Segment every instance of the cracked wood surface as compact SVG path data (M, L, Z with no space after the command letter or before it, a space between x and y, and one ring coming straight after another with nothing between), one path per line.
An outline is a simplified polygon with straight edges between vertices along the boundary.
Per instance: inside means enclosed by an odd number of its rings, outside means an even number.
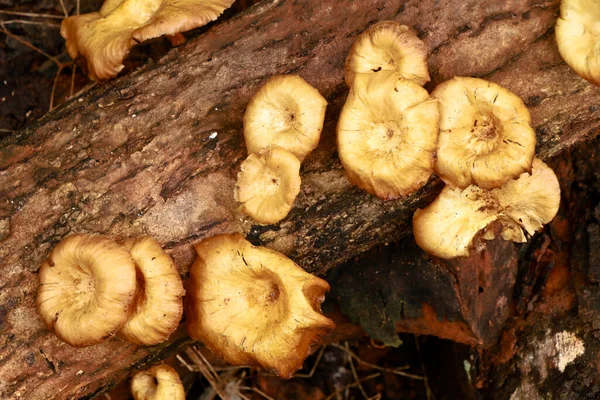
M0 398L41 399L91 397L126 376L132 369L143 367L189 342L181 332L162 345L148 348L134 346L113 338L100 345L76 350L60 342L45 329L35 310L37 269L52 247L66 235L76 232L97 232L123 237L151 234L159 240L173 257L184 278L194 256L191 244L205 237L227 232L242 232L254 241L284 252L309 271L321 273L379 243L397 240L409 233L412 211L434 197L441 184L436 180L409 198L385 203L349 185L335 151L335 124L348 91L343 81L344 59L357 35L372 23L393 18L414 28L429 48L432 82L427 88L455 75L474 75L494 81L519 94L530 108L538 139L538 154L544 159L597 134L600 127L600 90L575 75L560 58L553 38L553 25L558 14L559 1L464 1L452 0L400 1L268 0L217 26L156 62L122 78L100 86L51 113L23 131L0 143ZM321 145L303 163L301 192L290 215L278 225L261 227L240 215L232 195L237 169L246 155L241 134L243 111L250 97L269 76L296 72L321 91L329 102Z

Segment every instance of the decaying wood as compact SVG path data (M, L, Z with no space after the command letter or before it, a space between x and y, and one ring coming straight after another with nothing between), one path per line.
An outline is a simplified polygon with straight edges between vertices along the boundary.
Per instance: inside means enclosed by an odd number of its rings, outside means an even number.
M219 25L170 53L166 58L116 81L101 86L47 115L38 123L0 143L0 344L0 397L38 399L92 396L126 375L128 371L164 356L187 342L183 334L158 347L141 348L113 339L86 349L72 349L47 332L35 311L37 268L53 246L70 232L98 232L122 237L152 234L169 250L184 277L194 257L191 243L222 232L243 232L252 240L282 251L311 272L321 273L377 244L406 237L413 209L432 198L440 186L437 180L407 199L385 203L350 186L335 153L335 121L347 93L343 78L344 59L356 36L375 21L394 19L413 27L428 46L433 81L428 88L453 75L476 75L495 81L520 95L531 109L541 157L546 158L597 133L600 126L600 91L575 75L560 59L553 38L553 25L558 12L558 1L487 1L413 0L409 1L269 0ZM330 101L321 146L303 162L303 189L289 217L277 226L260 227L240 215L232 196L236 171L245 154L241 132L244 107L260 85L273 74L299 73Z

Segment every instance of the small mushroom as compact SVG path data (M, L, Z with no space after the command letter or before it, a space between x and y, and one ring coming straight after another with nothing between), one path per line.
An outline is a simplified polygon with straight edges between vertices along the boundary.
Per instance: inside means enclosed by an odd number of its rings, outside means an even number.
M493 239L495 235L489 228L493 222L498 221L502 224L501 236L506 240L524 243L527 239L523 230L532 235L553 219L558 210L560 202L560 189L558 181L552 169L540 160L536 158L533 163L532 174L524 173L516 180L511 180L501 187L490 191L472 185L463 190L446 186L434 202L424 209L416 211L413 220L413 229L415 240L422 249L435 256L446 259L468 255L475 236L480 232L483 239Z
M531 169L535 151L536 137L531 125L530 113L520 98L500 85L477 78L456 77L439 85L432 93L432 97L439 99L440 124L435 171L446 184L462 189L473 184L485 189L498 188L508 181Z
M404 79L395 72L383 71L377 74L357 74L345 104L341 112L337 128L337 141L339 156L350 181L362 189L381 198L388 200L408 195L424 185L432 174L438 129L438 101L429 97L426 90L414 83Z
M600 3L596 0L562 0L559 17L555 26L556 40L560 54L567 64L578 74L585 79L596 85L600 85Z
M345 71L345 80L348 87L352 86L355 73L376 73L380 71L394 71L398 73L404 78L421 86L430 81L427 60L427 47L408 27L394 21L382 21L374 25L361 34L354 44L346 60Z
M300 190L301 180L299 172L300 168L300 162L293 154L277 146L271 146L256 154L250 154L241 166L241 171L238 175L238 179L234 189L234 197L236 201L243 203L242 211L261 224L270 224L277 223L288 215Z
M180 276L172 260L163 250L156 240L148 236L133 240L128 240L124 244L129 251L136 265L137 279L137 289L127 322L116 335L132 343L149 346L164 342L177 327L181 319L183 311L183 305L182 298L185 293Z
M148 369L137 373L133 377L131 383L131 390L134 400L186 400L185 391L178 374L173 368L165 364L159 364Z
M301 161L318 145L323 125L327 102L319 92L298 75L286 75L271 77L251 99L247 107L243 120L245 141L248 153L256 153L271 145L277 145L291 152Z
M320 338L331 331L335 326L333 322L321 314L320 306L329 287L327 282L306 272L282 254L272 250L253 246L239 234L214 236L195 245L198 256L190 271L190 285L186 299L186 314L188 333L193 339L199 339L212 351L233 365L247 365L270 371L288 379L297 369L301 368L304 360L320 342Z
M70 55L74 60L80 53L87 61L89 78L93 80L104 80L116 76L124 67L122 63L132 46L143 41L165 35L172 35L202 26L216 19L223 11L231 6L234 0L107 0L98 12L68 17L61 23L61 35L66 39L66 46Z
M44 262L39 272L39 287L37 297L37 307L40 315L45 324L60 339L74 347L82 347L96 344L118 331L127 320L129 308L132 302L136 287L136 275L134 262L126 248L106 237L77 234L68 237L59 243Z

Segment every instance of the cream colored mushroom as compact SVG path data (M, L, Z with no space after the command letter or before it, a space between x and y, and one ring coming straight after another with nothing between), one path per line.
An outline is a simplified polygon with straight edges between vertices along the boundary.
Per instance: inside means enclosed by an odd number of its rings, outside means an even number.
M301 161L318 145L323 126L327 102L319 92L298 75L285 75L271 77L251 99L247 107L243 120L245 141L248 153L257 153L263 149L272 145L277 145L292 153Z
M65 39L68 52L74 60L80 53L87 61L89 78L95 80L104 80L116 76L124 67L122 63L132 46L137 43L164 35L172 35L202 26L214 20L226 9L230 7L234 0L107 0L98 12L68 17L61 23L61 34Z
M438 128L438 103L436 99L431 99L426 90L414 83L406 80L395 72L383 71L377 74L357 74L339 118L337 129L337 141L339 157L351 182L364 190L386 200L406 196L424 185L432 175Z
M300 172L300 162L293 154L277 146L272 146L256 154L250 154L242 164L234 190L234 197L236 201L243 203L242 211L261 224L270 224L277 223L288 215L299 192L301 184Z
M360 35L354 44L346 60L345 73L346 84L351 88L355 73L376 73L382 71L394 71L398 73L404 78L422 86L430 80L428 70L426 45L406 26L394 21L384 21L375 24Z
M536 135L530 125L531 121L529 112L520 98L500 85L477 78L468 78L456 77L439 85L432 93L432 97L439 99L440 124L435 171L446 184L463 189L473 184L485 189L498 188L511 179L515 179L524 172L530 172L535 151Z
M83 347L99 343L119 330L126 321L136 288L136 276L134 263L127 249L107 237L78 234L68 237L59 243L44 262L39 272L39 287L37 295L37 308L42 319L48 328L60 339L74 347Z
M567 64L578 74L585 79L596 85L600 85L600 0L562 0L559 17L555 28L556 40L560 54Z
M335 323L321 314L320 305L329 289L327 282L306 272L282 254L265 248L253 246L239 234L217 236L204 240L195 246L198 256L190 271L190 284L186 301L186 316L188 332L192 338L199 339L212 351L233 365L247 365L272 372L288 379L297 369L301 368L304 360L320 342L321 337L330 332Z
M177 372L171 367L165 364L160 364L139 372L134 375L131 382L131 390L134 400L185 400L186 397L184 388Z
M116 335L132 343L149 346L164 342L178 326L183 313L183 304L182 297L186 294L178 272L172 260L163 250L156 240L147 236L142 238L128 240L124 244L129 251L135 263L137 272L137 288L133 303L126 323Z
M560 189L558 181L552 169L540 160L536 158L533 163L532 174L524 173L516 180L511 180L501 187L490 191L472 185L463 190L446 186L434 202L424 209L416 211L413 220L413 231L416 242L425 251L435 256L446 259L468 255L477 234L488 240L494 238L494 232L489 228L493 222L499 221L503 228L501 235L505 240L524 242L528 239L525 233L532 235L553 219L558 210L560 202Z

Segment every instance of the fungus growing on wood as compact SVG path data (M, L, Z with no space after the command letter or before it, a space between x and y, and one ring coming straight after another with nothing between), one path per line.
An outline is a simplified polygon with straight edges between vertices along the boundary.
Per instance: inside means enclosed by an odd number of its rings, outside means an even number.
M535 151L536 138L534 130L530 126L531 121L529 112L520 98L500 85L480 79L456 77L439 85L432 93L432 97L439 99L440 124L435 171L446 184L462 189L474 184L485 189L498 188L508 181L531 169Z
M165 364L160 364L139 372L134 375L131 382L131 392L135 400L186 400L185 391L178 374L173 368Z
M190 285L186 299L186 313L188 333L192 338L199 339L212 351L233 365L247 365L272 372L288 379L297 369L301 368L304 360L320 342L321 337L330 332L335 326L333 322L321 314L320 306L329 287L327 282L306 272L282 254L272 250L254 246L238 234L214 236L195 245L198 256L190 271Z
M216 19L223 11L231 6L234 0L107 0L98 12L68 17L61 23L61 34L65 39L68 52L74 60L80 53L87 61L89 78L95 80L104 80L116 76L124 67L122 63L132 46L143 41L165 35L172 35L202 26Z
M600 3L596 0L561 0L560 16L557 21L555 29L557 43L560 54L567 64L578 74L585 79L596 85L600 85Z
M319 92L298 75L286 75L271 77L251 99L247 107L243 120L245 141L248 153L256 153L271 145L279 146L294 154L301 162L318 144L323 126L327 102Z
M136 275L134 262L126 248L106 237L77 234L68 237L57 245L42 265L39 274L39 287L37 297L37 305L41 318L49 329L54 332L58 338L75 347L89 346L100 342L120 329L126 321L136 288Z
M404 78L422 86L430 80L428 70L426 45L406 26L393 21L384 21L375 24L360 35L354 44L346 60L345 71L345 80L348 87L352 86L355 73L376 73L380 71L394 71L398 73Z
M250 154L242 164L234 190L234 197L236 201L243 203L242 211L261 224L270 224L277 223L288 215L300 190L301 181L300 174L300 162L293 154L277 146L271 146L256 154Z
M377 74L357 74L345 104L341 112L337 128L337 141L339 156L351 182L366 191L386 200L406 196L421 187L427 182L433 171L434 154L438 132L438 101L429 97L426 90L414 83L404 79L395 72L383 71Z
M490 240L494 238L494 232L489 228L493 222L498 221L502 224L501 238L516 242L525 242L527 238L525 233L532 235L553 219L558 210L560 202L560 189L558 181L552 169L540 160L536 158L533 163L532 174L524 173L517 179L509 181L501 187L490 191L471 185L462 191L446 185L434 202L424 209L416 211L413 220L413 231L416 242L425 251L435 256L446 259L468 255L475 236L480 232L482 239Z
M137 239L128 240L123 244L129 251L136 265L137 279L137 287L132 306L126 323L117 334L121 338L133 343L148 346L163 343L177 327L181 319L183 311L182 297L186 294L182 282L177 270L172 260L163 250L156 240L148 236Z

